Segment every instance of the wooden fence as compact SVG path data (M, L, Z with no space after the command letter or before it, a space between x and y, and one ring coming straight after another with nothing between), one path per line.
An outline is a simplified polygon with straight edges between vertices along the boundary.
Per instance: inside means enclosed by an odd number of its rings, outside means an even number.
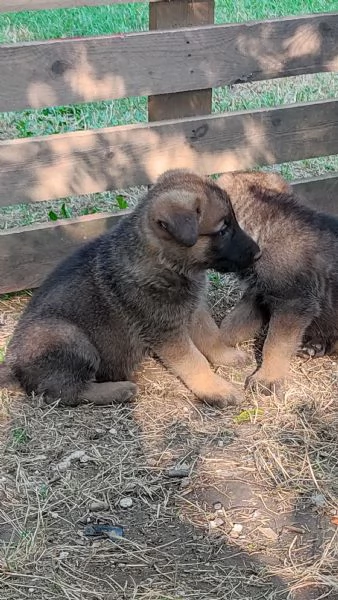
M151 183L165 169L176 167L194 168L207 174L329 155L338 153L338 99L255 110L211 115L211 93L213 87L312 73L338 70L338 13L333 13L238 24L213 25L214 5L213 0L179 0L155 1L149 3L151 31L98 37L55 40L0 46L0 111L18 110L144 95L148 96L149 123L5 141L0 142L0 207ZM6 230L0 234L0 293L37 286L52 267L81 241L102 232L125 213L94 215ZM338 212L338 173L329 176L295 182L298 193L310 205ZM0 12L118 3L110 0L0 0Z

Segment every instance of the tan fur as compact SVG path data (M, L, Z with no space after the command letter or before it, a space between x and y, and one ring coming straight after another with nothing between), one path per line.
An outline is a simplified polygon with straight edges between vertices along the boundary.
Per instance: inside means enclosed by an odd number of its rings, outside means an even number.
M242 341L254 338L265 324L269 327L264 344L261 365L246 383L251 387L270 391L278 389L288 373L291 358L298 352L309 351L321 354L335 350L338 338L338 220L332 216L319 213L304 206L297 200L290 185L276 173L228 173L220 177L217 182L229 195L239 224L260 245L262 256L249 271L240 277L245 287L244 295L237 305L224 319L220 327L224 343L233 346Z
M134 210L107 233L83 246L56 268L33 296L17 327L9 347L6 362L27 393L43 394L47 402L59 401L72 406L84 400L100 405L115 401L126 402L138 391L133 381L135 370L145 355L152 352L170 369L203 401L220 407L241 397L238 390L213 372L208 362L225 364L243 362L243 353L227 347L210 315L203 306L206 294L206 271L212 269L227 272L252 265L259 248L239 227L227 194L213 182L189 172L178 170L163 174Z

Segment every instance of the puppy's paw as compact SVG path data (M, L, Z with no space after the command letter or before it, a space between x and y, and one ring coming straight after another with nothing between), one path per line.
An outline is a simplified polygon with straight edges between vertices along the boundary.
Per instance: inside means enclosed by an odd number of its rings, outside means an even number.
M96 405L108 405L114 403L119 403L123 404L132 401L136 395L138 390L137 386L133 382L127 381L120 382L91 383L89 386L83 395L83 399Z
M261 395L275 395L280 398L283 394L283 384L282 380L278 379L272 380L264 376L260 370L258 370L250 376L246 378L245 385L245 389Z
M215 366L225 366L223 365L238 367L242 367L250 363L251 361L250 355L243 351L242 350L226 346L220 346L214 354L211 361Z
M325 343L316 343L310 341L306 343L298 350L297 355L298 356L305 358L311 357L312 358L316 358L323 357L326 353L326 347Z
M243 394L239 388L225 381L221 378L215 375L215 380L206 392L197 394L200 400L212 407L223 408L233 405L237 405L243 401Z

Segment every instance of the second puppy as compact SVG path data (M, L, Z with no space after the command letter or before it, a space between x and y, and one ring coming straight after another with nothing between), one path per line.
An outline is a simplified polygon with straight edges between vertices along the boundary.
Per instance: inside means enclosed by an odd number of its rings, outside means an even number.
M268 331L263 348L261 367L248 379L247 384L266 392L277 391L288 372L291 357L305 346L304 350L313 355L333 351L336 347L338 339L338 218L314 211L298 202L289 185L279 175L259 172L228 174L221 176L217 182L229 195L240 225L260 246L262 253L260 260L250 269L240 275L245 288L244 294L241 300L222 322L221 328L224 344L233 345L256 336L263 324L268 324Z

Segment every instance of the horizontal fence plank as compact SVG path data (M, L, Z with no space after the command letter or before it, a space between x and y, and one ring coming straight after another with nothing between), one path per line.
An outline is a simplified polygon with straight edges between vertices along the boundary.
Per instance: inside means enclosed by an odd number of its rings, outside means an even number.
M122 211L112 214L89 215L75 219L65 220L54 223L46 223L7 230L7 231L0 233L0 293L37 287L54 266L59 262L81 243L103 233L128 211Z
M334 173L316 177L300 180L293 182L294 189L302 202L308 206L315 209L333 214L338 216L338 173Z
M84 241L96 236L114 225L118 219L130 211L122 211L114 214L92 215L75 219L53 223L47 223L12 229L0 234L0 293L12 292L24 289L37 287L56 264ZM338 172L330 176L317 178L294 182L294 188L303 202L312 207L338 215Z
M151 124L133 125L0 142L0 205L4 206L27 202L53 199L152 183L163 171L171 168L191 168L207 174L250 168L256 165L273 164L338 153L338 101L322 101L275 108L157 122Z
M15 12L33 10L67 8L72 7L93 6L114 4L144 2L156 2L160 0L0 0L0 12Z
M324 71L338 71L338 13L239 24L201 26L181 29L124 34L91 38L65 39L0 46L0 110L5 111L111 99L132 96L172 93L268 79Z

